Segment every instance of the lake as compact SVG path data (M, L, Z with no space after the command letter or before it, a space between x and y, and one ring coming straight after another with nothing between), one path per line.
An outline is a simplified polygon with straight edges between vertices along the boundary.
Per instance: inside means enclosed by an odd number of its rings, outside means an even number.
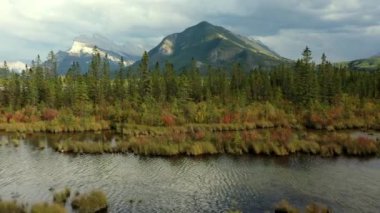
M299 155L279 157L253 156L249 155L237 156L221 155L205 157L177 157L173 158L143 157L131 154L71 155L57 153L50 149L38 150L34 144L39 140L48 140L64 139L99 140L112 138L112 134L64 134L52 136L47 134L29 135L17 148L10 145L0 147L0 195L2 199L15 199L24 202L52 201L52 192L48 190L52 188L59 190L67 186L76 191L84 192L94 189L101 189L106 193L109 201L109 212L221 212L231 209L238 209L244 212L258 212L273 211L273 205L282 199L286 199L298 207L303 207L314 201L328 205L336 212L380 212L380 158L322 158L317 156ZM9 136L4 133L2 139Z

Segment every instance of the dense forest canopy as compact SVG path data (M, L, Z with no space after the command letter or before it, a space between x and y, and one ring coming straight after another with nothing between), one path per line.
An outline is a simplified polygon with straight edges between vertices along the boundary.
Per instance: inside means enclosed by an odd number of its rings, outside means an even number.
M110 120L151 125L161 125L165 123L164 115L173 116L178 123L185 123L189 122L202 123L221 122L228 113L242 110L253 104L262 103L282 110L290 114L295 114L299 111L316 111L321 112L334 107L342 106L346 108L365 108L366 103L376 109L380 98L380 71L357 71L335 66L327 60L323 53L320 64L315 64L312 60L312 51L307 47L303 52L301 58L291 65L282 65L268 71L259 68L251 70L243 70L241 64L235 64L231 70L218 67L207 67L205 72L201 72L194 59L190 67L180 72L174 70L173 65L168 61L163 67L158 64L150 69L148 53L144 53L139 67L135 69L125 67L122 58L119 68L115 73L111 73L108 57L103 58L95 51L87 73L81 75L79 64L74 62L65 76L58 76L57 71L57 61L53 52L49 53L47 61L43 63L39 57L32 63L31 67L21 73L10 72L5 63L0 71L1 83L0 97L2 113L19 111L32 108L40 116L45 113L57 110L79 117L94 116L98 119Z

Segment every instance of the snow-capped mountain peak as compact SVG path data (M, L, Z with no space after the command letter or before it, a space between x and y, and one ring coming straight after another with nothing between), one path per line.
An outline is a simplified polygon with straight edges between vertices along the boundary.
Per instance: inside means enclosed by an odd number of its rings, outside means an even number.
M103 36L98 34L91 35L93 36L81 35L75 38L74 39L72 45L67 51L60 51L57 53L58 65L58 71L61 73L65 73L69 69L73 62L79 62L82 71L85 72L88 68L93 54L99 53L102 58L107 57L110 62L111 69L117 69L120 62L121 56L124 60L124 65L128 66L134 63L139 57L139 56L129 52L125 46L117 44Z
M94 46L96 45L90 45L92 44L85 43L78 41L74 41L72 46L71 49L67 52L73 55L76 54L82 54L86 53L89 54L93 54L94 52Z

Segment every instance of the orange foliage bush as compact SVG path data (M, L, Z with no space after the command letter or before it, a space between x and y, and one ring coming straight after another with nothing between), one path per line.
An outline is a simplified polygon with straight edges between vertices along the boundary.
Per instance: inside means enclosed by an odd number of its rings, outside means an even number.
M227 114L223 116L222 121L222 123L228 124L233 122L234 118L235 117L233 113L227 113Z
M59 112L57 110L49 108L45 108L47 109L44 109L41 116L42 120L48 121L52 121L53 120L58 116Z
M271 141L276 141L281 143L284 144L288 143L292 137L292 130L289 128L280 128L271 132Z
M161 118L165 126L174 126L176 122L175 121L175 116L170 114L163 114Z
M242 138L244 142L251 142L255 141L259 139L259 134L255 131L244 131L242 135Z
M180 133L171 133L170 136L171 140L176 143L181 143L185 141L186 139L186 134Z
M194 140L199 141L205 138L206 134L204 131L199 130L195 132L192 134L193 141Z
M334 106L336 107L332 107L330 110L329 109L327 113L329 118L332 119L337 119L341 117L343 112L343 107L339 106Z

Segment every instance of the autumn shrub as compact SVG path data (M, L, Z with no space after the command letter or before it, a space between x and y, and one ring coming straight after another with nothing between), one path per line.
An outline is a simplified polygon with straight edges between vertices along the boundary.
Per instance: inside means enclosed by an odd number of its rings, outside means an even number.
M46 108L42 111L41 116L42 120L47 121L51 121L55 119L58 115L59 113L56 109Z
M186 140L187 136L185 133L179 133L173 132L169 134L169 138L166 140L170 139L169 140L175 143L182 143Z
M226 113L228 114L223 115L222 119L222 123L229 124L233 122L235 118L235 114L231 112Z
M281 144L287 144L293 136L292 130L289 128L277 128L271 132L271 141L279 142Z
M175 120L175 116L171 114L167 113L165 115L164 113L161 117L162 121L163 122L165 126L174 126L176 122Z
M260 137L260 136L257 131L243 131L242 134L242 140L246 143L250 143L255 141L261 138Z
M203 140L206 136L206 132L201 130L197 130L199 131L196 131L191 134L192 140L198 141Z
M372 155L376 154L378 150L377 149L376 143L374 140L364 137L358 137L356 140L352 140L352 139L348 142L346 143L344 147L345 147L347 154L352 155Z

